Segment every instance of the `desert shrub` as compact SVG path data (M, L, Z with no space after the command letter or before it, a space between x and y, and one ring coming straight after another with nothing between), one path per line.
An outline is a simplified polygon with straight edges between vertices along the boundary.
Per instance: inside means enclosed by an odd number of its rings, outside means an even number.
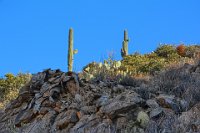
M130 55L125 57L124 58L122 61L116 61L110 58L104 61L104 63L99 63L93 62L89 64L83 68L82 77L88 80L94 78L94 79L103 81L104 80L112 80L119 81L125 78L122 77L129 77L141 75L147 75L151 73L152 74L157 71L159 71L163 69L165 65L166 59L163 58L158 56L156 53L154 53L143 55L137 53L137 54Z
M118 75L122 74L122 71L120 71L121 63L121 61L117 61L110 58L109 57L106 61L105 59L103 63L98 63L94 62L90 63L84 67L82 73L79 73L79 77L82 79L90 80L92 79L104 81L105 80L116 80L117 76Z
M9 73L4 76L4 77L0 79L0 103L1 107L5 106L5 104L6 104L11 100L15 99L18 95L19 91L19 89L23 86L30 80L31 76L30 74L26 74L20 73L15 76L13 74Z
M185 46L182 44L176 47L177 53L181 56L185 56Z
M164 44L166 45L160 45L154 52L159 56L166 58L173 54L176 54L177 53L175 48L176 47L172 45L168 45Z
M176 84L181 84L181 82L183 82L187 80L188 80L189 77L185 76L188 74L184 73L180 73L176 68L171 68L173 69L170 69L166 71L159 73L159 75L156 75L154 78L152 83L155 85L157 85L157 90L155 91L163 91L169 94L170 93L172 93L174 88L178 85Z
M164 71L160 73L151 79L151 85L147 88L151 88L154 89L155 92L160 91L164 92L168 94L175 95L175 96L185 100L189 105L189 107L191 107L199 102L200 102L200 88L199 90L200 82L200 74L198 73L192 74L187 70L188 68L186 65L180 68L173 68L166 71ZM193 68L195 67L191 67L191 69Z
M136 75L141 73L146 74L152 73L156 71L159 71L164 67L165 61L166 60L160 57L156 55L158 54L152 53L151 54L141 55L136 54L127 56L123 59L122 63L122 67L120 67L124 70L126 70L133 75Z
M109 58L102 63L99 63L93 62L89 64L85 67L83 69L82 77L84 77L89 80L93 78L101 80L120 80L122 79L118 77L125 76L132 77L136 76L141 75L145 76L150 74L153 75L159 71L167 69L171 67L176 67L180 65L185 63L190 62L194 59L193 58L183 57L179 55L183 52L183 48L182 50L180 45L180 48L177 48L173 45L168 45L164 44L166 45L161 45L153 52L148 54L144 54L134 53L130 55L124 57L123 60L119 61L115 61L114 59L109 56ZM180 52L178 55L178 51Z
M155 56L154 58L150 58L148 57L150 56L151 57L151 55L149 55L148 54L146 58L148 59L148 63L145 65L141 66L140 70L138 71L145 73L153 73L157 71L159 71L164 68L165 60L161 58Z
M139 87L143 84L146 84L149 80L148 76L144 77L145 76L140 77L136 77L135 75L135 77L128 75L124 76L121 76L117 77L121 80L119 80L119 84L126 86Z
M198 45L189 45L191 46L187 46L185 49L185 56L190 58L194 58L194 57L196 53L200 53L200 46Z

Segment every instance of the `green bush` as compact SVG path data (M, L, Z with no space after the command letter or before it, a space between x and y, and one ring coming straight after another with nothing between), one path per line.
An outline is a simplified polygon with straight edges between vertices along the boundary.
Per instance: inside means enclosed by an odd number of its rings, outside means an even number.
M184 56L191 58L193 58L195 55L195 53L199 53L200 51L200 46L198 45L189 45L191 46L186 46L186 50L185 48L186 54L185 52L186 55Z
M154 52L159 56L166 58L167 58L171 55L173 54L177 54L176 47L172 45L171 45L163 44L165 45L160 45Z
M30 74L26 74L20 73L15 76L13 74L9 73L7 74L2 78L0 78L0 108L4 107L9 101L14 99L18 96L19 90L22 86L23 86L28 82L30 81L31 77L31 75Z
M131 73L133 75L143 73L143 74L147 74L151 72L159 71L163 68L165 63L165 59L164 59L160 57L156 55L158 54L152 53L151 54L141 55L135 54L125 57L123 61L122 62L122 69L127 70L128 70L128 73Z
M185 56L183 57L178 54L175 45L160 45L154 52L147 54L141 55L143 54L136 53L126 56L120 61L116 61L111 58L109 58L102 63L96 63L94 62L89 64L85 67L83 71L88 79L94 78L92 79L106 80L111 79L120 81L125 76L131 77L138 76L153 74L158 71L159 71L172 67L180 66L180 65L188 62L192 62L195 60L192 58L188 58L191 56ZM186 52L188 52L188 55L192 55L200 49L200 46L187 46L186 48ZM115 65L119 63L121 64L119 65Z
M103 80L101 81L108 80L114 80L114 79L117 75L121 74L121 71L119 71L121 66L121 61L116 61L110 58L109 57L106 61L105 59L103 63L98 63L94 62L90 63L83 68L83 72L78 74L81 79L83 79L89 80L95 78L97 80Z

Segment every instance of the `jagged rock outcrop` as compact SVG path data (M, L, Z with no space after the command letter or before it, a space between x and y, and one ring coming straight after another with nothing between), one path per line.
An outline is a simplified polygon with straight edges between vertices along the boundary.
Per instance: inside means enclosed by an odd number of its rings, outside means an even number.
M170 133L200 132L200 96L193 94L199 90L195 85L191 88L195 90L190 90L185 86L181 87L176 85L173 90L164 90L161 86L165 85L155 80L154 86L152 86L152 81L150 81L140 87L123 86L113 82L109 82L107 83L100 81L87 82L83 80L79 80L78 76L74 73L65 73L59 70L54 70L48 69L34 75L29 83L21 89L18 98L13 101L7 106L5 110L0 112L0 133L11 133L15 132L20 133L65 133L63 132L72 133L124 133L128 132L139 133ZM172 77L178 81L178 84L184 84L180 81L188 80L188 76L192 83L198 85L198 81L200 64L195 66L189 65L188 64L176 70L179 74L184 73L184 76ZM165 76L172 78L166 73ZM182 80L177 80L179 78Z

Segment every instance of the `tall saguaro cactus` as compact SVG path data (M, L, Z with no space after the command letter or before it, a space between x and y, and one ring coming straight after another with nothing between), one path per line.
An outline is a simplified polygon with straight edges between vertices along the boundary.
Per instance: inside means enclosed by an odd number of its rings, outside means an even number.
M68 45L68 71L71 72L73 71L73 59L74 57L73 58L74 54L75 54L79 51L78 50L74 50L73 47L73 41L74 43L73 38L73 30L71 27L69 30L69 38L68 42L69 40Z
M128 31L126 30L124 30L124 39L122 43L121 56L124 57L128 55L128 41L129 43L128 35Z

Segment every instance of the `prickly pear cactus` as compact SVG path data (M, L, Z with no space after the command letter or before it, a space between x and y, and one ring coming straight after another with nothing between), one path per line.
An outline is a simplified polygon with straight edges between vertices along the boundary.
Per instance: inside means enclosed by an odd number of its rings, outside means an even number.
M124 57L128 55L128 41L129 43L128 35L128 31L126 30L124 30L124 39L122 43L121 56Z
M73 71L73 62L74 56L73 58L74 54L75 54L79 51L78 50L74 50L73 47L73 41L74 43L73 38L73 30L71 27L69 30L69 38L68 42L69 40L68 49L68 71L71 72Z

